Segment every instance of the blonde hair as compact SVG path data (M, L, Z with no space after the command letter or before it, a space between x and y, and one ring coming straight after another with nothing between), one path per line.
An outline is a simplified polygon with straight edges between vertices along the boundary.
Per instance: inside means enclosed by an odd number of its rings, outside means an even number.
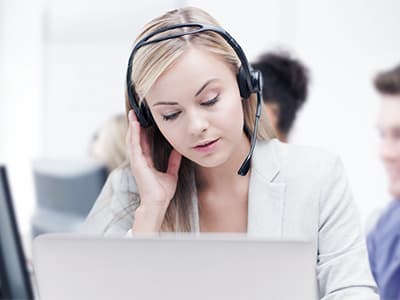
M96 133L93 141L91 147L91 155L97 160L104 164L107 168L108 172L110 172L119 166L127 160L127 154L125 140L126 135L127 131L127 121L125 115L121 114L114 117L106 121L102 126Z
M138 50L132 62L132 75L130 80L134 83L136 94L140 102L145 101L145 96L152 86L164 71L177 61L188 48L199 46L220 57L237 72L241 62L232 48L219 34L209 31L191 34L147 45ZM194 169L191 160L183 158L180 166L177 189L167 211L162 227L163 231L193 231L192 214L193 209L192 197L195 189ZM216 20L203 10L191 6L170 11L148 23L138 37L136 43L146 35L158 29L185 23L199 23L220 27ZM169 155L172 148L154 123L152 127L144 129L150 144L155 167L161 171L166 171ZM254 126L256 107L256 95L253 94L250 98L242 102L244 117L244 130L249 139ZM267 140L274 136L273 130L265 118L261 117L257 135L257 140ZM167 34L185 32L186 28L179 28L167 32ZM132 108L126 96L126 108L127 114ZM154 38L160 38L157 34Z

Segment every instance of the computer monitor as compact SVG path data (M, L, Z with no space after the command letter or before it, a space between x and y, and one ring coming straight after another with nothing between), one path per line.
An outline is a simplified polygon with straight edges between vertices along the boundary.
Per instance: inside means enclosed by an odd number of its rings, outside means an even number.
M25 259L15 215L13 207L10 189L8 181L6 169L4 166L0 165L0 299L33 299L33 293L26 265Z

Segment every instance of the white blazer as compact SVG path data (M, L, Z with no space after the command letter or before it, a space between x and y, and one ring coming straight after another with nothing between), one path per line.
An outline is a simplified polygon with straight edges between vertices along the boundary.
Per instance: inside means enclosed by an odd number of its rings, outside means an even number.
M360 219L344 171L343 165L338 157L317 149L281 143L276 138L266 142L257 142L252 161L250 180L248 206L248 234L276 239L285 238L306 239L314 241L317 275L320 297L325 300L362 299L379 299L369 266L364 237L360 225ZM83 226L83 232L104 235L125 235L130 229L133 223L134 211L140 203L134 179L128 166L114 170L109 177L101 193ZM198 232L199 226L197 196L193 195L192 201L194 201L193 224Z

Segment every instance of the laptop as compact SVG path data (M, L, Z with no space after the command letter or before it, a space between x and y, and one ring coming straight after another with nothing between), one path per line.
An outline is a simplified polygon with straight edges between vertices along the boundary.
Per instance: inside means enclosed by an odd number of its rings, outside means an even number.
M258 238L253 238L242 235L166 234L150 236L138 236L131 238L101 237L70 234L46 234L35 239L33 247L34 265L40 300L100 299L179 300L224 300L254 300L261 299L284 300L317 299L316 264L312 243L301 241L274 241Z
M0 165L0 299L34 299L33 289L31 285L30 279L26 264L25 257L20 237L13 205L9 183L5 166Z

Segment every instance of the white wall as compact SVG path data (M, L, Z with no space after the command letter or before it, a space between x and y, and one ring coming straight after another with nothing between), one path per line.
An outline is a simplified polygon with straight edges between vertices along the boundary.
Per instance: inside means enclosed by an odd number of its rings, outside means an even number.
M4 60L4 51L5 51L4 47L0 46L0 111L5 108L5 98L4 100L5 93L4 91L5 87L2 79L5 77ZM4 9L5 11L4 4L6 4L2 1L0 1L0 45L4 45L4 26L5 28L4 19ZM5 128L6 124L4 118L0 118L0 137L5 137ZM0 144L0 158L5 156L5 153L4 142Z
M310 67L312 74L310 97L299 117L292 138L293 143L314 145L338 153L343 159L364 222L372 210L389 199L386 189L386 177L377 156L377 135L374 128L376 112L379 101L372 88L371 79L375 72L386 68L400 61L400 40L396 38L400 27L400 2L396 0L356 0L352 1L284 0L249 1L237 3L230 1L142 1L48 0L0 0L0 161L6 161L10 167L19 216L24 229L28 228L30 215L34 204L30 171L30 160L42 156L82 157L86 155L91 135L106 118L123 110L124 76L129 51L134 37L145 22L165 10L181 4L195 5L207 9L237 39L251 60L264 50L279 48L289 49Z
M29 219L33 206L33 192L30 168L31 159L39 154L41 150L41 136L40 123L43 107L41 95L42 87L41 72L42 68L41 53L41 1L17 0L1 0L0 5L0 83L0 123L1 127L0 134L0 162L6 162L9 167L9 173L17 209L17 214L25 231L29 225Z

